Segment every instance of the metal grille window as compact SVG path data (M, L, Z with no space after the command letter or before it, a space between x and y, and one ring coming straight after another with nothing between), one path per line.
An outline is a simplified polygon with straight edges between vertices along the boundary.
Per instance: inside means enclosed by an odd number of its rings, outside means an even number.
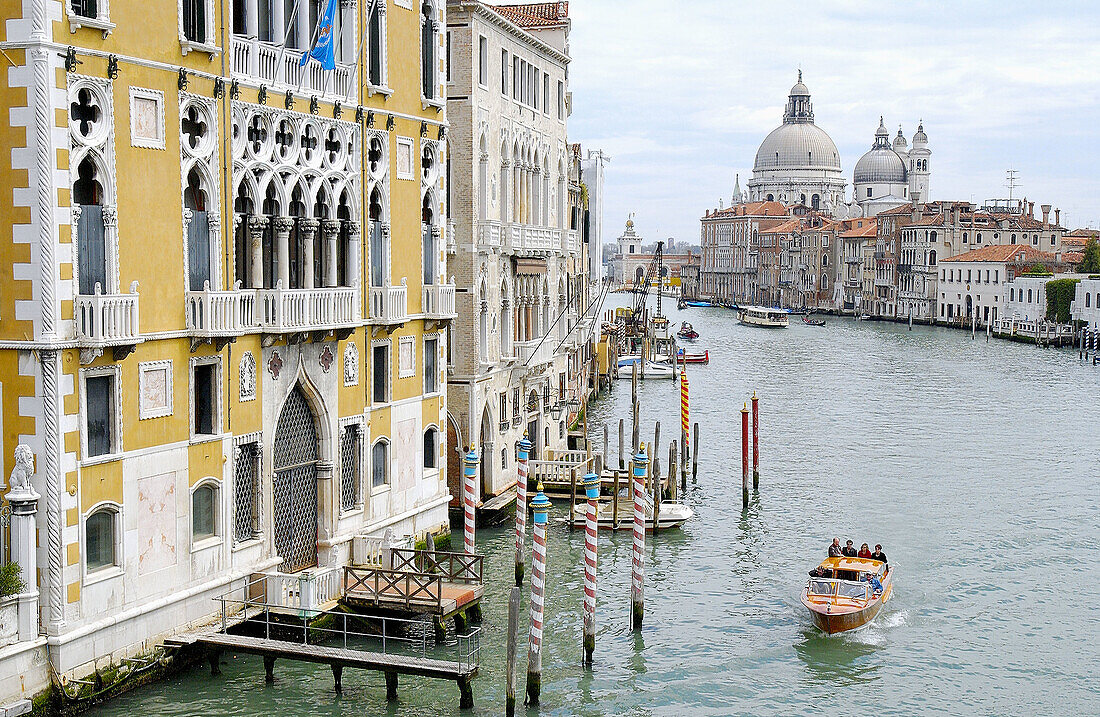
M182 4L183 14L183 24L184 34L187 40L197 43L206 43L206 0L183 0Z
M97 8L98 4L97 0L72 0L72 10L74 15L94 19L98 18Z
M234 541L238 543L253 539L259 534L259 496L258 485L259 443L240 444L237 449L234 484Z
M361 427L356 424L345 426L341 439L341 468L340 503L342 511L349 511L360 505L360 495L361 437Z
M314 416L301 388L297 386L288 396L277 425L273 451L273 517L272 526L274 542L278 555L283 558L282 571L295 572L317 564L317 486L318 438Z

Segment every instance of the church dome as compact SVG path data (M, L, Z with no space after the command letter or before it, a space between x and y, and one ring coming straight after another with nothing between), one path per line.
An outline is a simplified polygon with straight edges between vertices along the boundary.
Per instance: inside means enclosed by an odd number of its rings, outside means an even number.
M755 159L754 170L793 169L826 169L840 171L841 167L839 154L835 144L826 132L812 123L784 124L773 130L760 146Z
M880 117L880 124L877 130L872 148L859 159L855 166L853 179L855 184L881 183L894 184L903 184L907 182L905 162L901 157L891 146L888 134L883 121Z

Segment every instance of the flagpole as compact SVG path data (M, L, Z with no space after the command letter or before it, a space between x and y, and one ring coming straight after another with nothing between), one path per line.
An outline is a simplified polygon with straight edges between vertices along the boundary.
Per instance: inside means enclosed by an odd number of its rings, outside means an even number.
M314 28L307 52L311 52L319 31L320 21L324 16L328 8L328 4L326 3L325 9L320 15L318 19L318 23ZM300 76L296 92L300 92L303 80L306 73L305 69L312 60L310 57L302 67L303 71ZM339 2L339 0L329 0L329 3L334 2Z
M370 31L370 21L379 0L370 0L367 10L366 23L363 24L364 31L361 35L358 46L354 67L354 71L357 75L365 40ZM350 101L351 93L353 85L350 81L348 91L345 100L346 102ZM358 84L358 77L355 82Z
M282 73L283 67L283 62L287 46L290 26L294 23L300 3L300 0L295 0L290 17L284 30L284 35L278 59L278 71Z

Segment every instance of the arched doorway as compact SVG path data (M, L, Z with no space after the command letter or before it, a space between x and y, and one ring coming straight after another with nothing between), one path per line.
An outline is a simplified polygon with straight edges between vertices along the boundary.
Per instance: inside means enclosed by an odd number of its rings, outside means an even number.
M283 560L282 571L295 572L317 565L317 490L318 436L314 414L308 404L300 386L295 386L284 405L276 428L273 455L273 506L274 540L276 552Z
M487 404L483 411L480 432L480 443L479 450L480 460L479 464L481 489L483 495L493 495L492 482L494 454L493 449L493 426L489 407Z

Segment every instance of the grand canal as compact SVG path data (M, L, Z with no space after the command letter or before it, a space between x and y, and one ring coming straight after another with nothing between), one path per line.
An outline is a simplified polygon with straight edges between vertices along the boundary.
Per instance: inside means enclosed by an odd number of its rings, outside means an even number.
M673 321L692 320L712 358L709 367L691 367L692 420L701 423L700 473L684 499L697 511L691 523L647 542L646 623L640 634L628 630L630 534L600 535L598 632L594 670L580 667L582 535L555 524L550 532L542 715L898 714L1100 714L1100 433L1100 369L1078 363L1076 353L1038 349L950 330L831 319L824 329L800 325L772 332L738 326L731 312L718 309L666 310ZM275 685L266 687L260 658L231 655L218 679L199 667L116 700L95 714L210 715L459 715L455 685L402 677L399 703L387 706L382 675L345 671L343 697L335 697L328 667L277 663ZM871 628L827 638L813 629L798 602L798 589L833 535L883 545L898 573L895 596ZM491 583L486 592L482 669L474 683L475 715L503 715L506 606L512 567L509 531L503 528L478 531ZM746 513L741 512L738 410L755 388L761 398L761 489ZM672 381L648 381L641 387L643 434L651 437L655 419L663 423L661 456L678 424L679 391ZM623 381L590 412L591 430L629 416L629 384Z

